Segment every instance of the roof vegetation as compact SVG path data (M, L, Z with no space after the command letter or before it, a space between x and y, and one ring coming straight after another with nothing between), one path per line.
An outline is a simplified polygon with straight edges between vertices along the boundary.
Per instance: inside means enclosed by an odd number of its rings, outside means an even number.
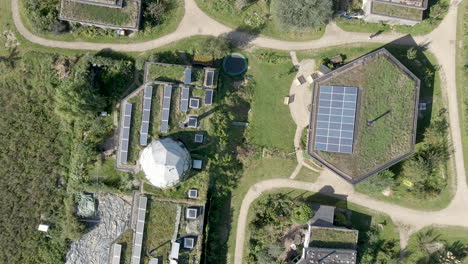
M345 71L323 81L320 85L338 85L359 87L358 100L358 106L356 116L356 132L352 154L345 154L317 151L320 156L346 174L354 179L358 179L365 176L372 171L406 154L411 153L414 147L415 96L418 91L416 81L404 72L385 55L372 58L360 66L352 67ZM379 119L370 126L367 122Z
M418 9L414 8L394 5L373 1L372 4L372 13L385 15L389 16L409 19L416 20L422 20L423 12L423 10Z
M124 3L122 8L113 8L93 5L76 2L69 0L61 0L61 6L60 17L65 20L73 20L104 25L119 27L137 28L138 26L140 2L133 0L126 0Z
M334 228L329 228L313 227L311 233L311 238L309 246L313 247L328 248L353 249L355 249L356 244L357 240L358 232L354 230L350 230Z

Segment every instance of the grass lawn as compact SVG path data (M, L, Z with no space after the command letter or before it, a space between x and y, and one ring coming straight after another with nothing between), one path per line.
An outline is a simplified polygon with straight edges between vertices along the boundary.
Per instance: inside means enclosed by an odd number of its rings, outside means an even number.
M134 231L133 230L129 230L124 233L117 239L115 243L117 244L121 244L122 245L121 256L121 264L129 264L131 263L131 259L133 242L133 235Z
M424 263L422 262L416 262L426 255L424 251L420 248L420 244L418 240L418 235L426 233L431 230L434 231L435 236L440 236L433 242L438 242L451 244L458 241L466 247L468 246L468 229L460 227L450 227L433 226L424 228L411 236L408 242L407 252L411 252L405 258L404 263ZM463 261L459 263L467 263Z
M310 192L288 188L280 188L262 194L252 205L249 209L248 218L248 224L252 221L254 217L253 207L257 201L269 194L283 193L295 200L303 201L309 204L318 204L334 206L338 208L350 211L351 215L348 226L346 227L355 229L359 231L358 246L358 261L362 256L362 252L365 252L367 248L366 241L366 232L369 231L372 225L380 224L382 228L379 234L379 241L391 240L396 241L393 250L398 251L399 249L399 235L396 231L396 227L390 217L379 212L342 200L337 199L323 194ZM249 241L246 239L244 247L244 258L248 255L249 249ZM246 238L250 238L250 229L246 229ZM346 235L345 238L352 238ZM235 237L235 232L231 234Z
M147 70L145 78L146 81L154 80L158 81L162 81L179 83L184 80L183 79L184 74L185 66L181 65L170 65L154 64L149 64L151 63L147 64Z
M358 133L355 137L353 154L349 155L327 152L317 152L323 158L354 179L358 179L384 164L412 151L414 112L415 104L414 100L416 88L416 82L402 71L385 56L379 56L369 60L366 64L359 66L321 83L321 85L338 85L360 87L360 102L356 117L358 129ZM390 110L391 112L370 127L367 125L367 121L372 120Z
M132 0L126 0L122 8L112 8L92 5L76 2L69 0L61 0L61 11L60 16L65 19L80 20L95 23L120 27L128 27L135 28L138 26L139 10L139 2Z
M311 233L311 239L309 245L314 247L333 248L338 248L355 249L358 234L355 232L347 230L341 230L319 227L313 227Z
M256 57L250 56L249 60L250 68L247 74L252 75L255 82L254 94L250 116L249 136L254 144L271 148L278 148L287 151L293 151L293 140L296 127L289 110L288 106L283 104L283 97L289 95L289 90L295 75L295 71L291 71L292 65L290 61L283 62L276 64L260 62Z
M175 226L174 224L177 216L177 205L173 203L156 201L151 199L148 203L143 243L142 256L146 256L143 259L143 263L148 263L149 259L146 255L150 251L152 251L151 257L159 257L163 259L163 262L169 262L168 257L171 247L171 241Z
M465 68L468 63L468 6L465 0L459 4L458 11L456 53L457 62L456 60L457 70L456 75L457 85L458 101L459 111L463 144L464 162L468 165L468 129L467 118L468 110L467 112L468 104L468 74ZM467 181L468 179L468 173L467 175Z
M317 39L321 37L325 30L325 25L318 29L311 29L301 32L285 31L280 29L274 22L271 17L269 5L266 1L254 1L242 10L238 10L234 5L234 1L224 0L196 0L198 7L208 15L214 19L234 29L256 33L277 39L297 41Z
M130 36L118 36L115 32L115 30L98 29L93 27L84 26L74 32L56 35L49 32L40 32L34 28L33 22L31 21L24 1L20 0L19 5L20 15L25 27L36 35L48 39L68 41L87 41L99 43L106 43L110 42L115 43L126 43L139 42L157 38L168 34L175 31L183 17L185 12L183 0L177 0L171 1L172 3L171 8L164 13L164 18L162 23L156 26L150 26L145 24L144 18L141 19L140 26L140 30L135 32ZM112 16L104 18L100 18L104 21L118 21L126 16L134 21L136 17L125 15L112 15L113 13L120 9L108 8L114 10L104 11L104 14L110 13ZM83 16L85 18L103 17L101 12L91 11L92 12ZM97 10L105 7L99 7L93 6L93 10ZM145 9L142 8L141 12L144 13ZM0 1L11 2L7 0L2 0Z
M319 173L311 170L306 167L303 166L299 172L294 179L299 181L314 182L316 181L319 175Z
M419 9L405 7L393 5L377 2L373 2L372 5L372 13L404 18L415 20L421 20L422 18L423 11Z

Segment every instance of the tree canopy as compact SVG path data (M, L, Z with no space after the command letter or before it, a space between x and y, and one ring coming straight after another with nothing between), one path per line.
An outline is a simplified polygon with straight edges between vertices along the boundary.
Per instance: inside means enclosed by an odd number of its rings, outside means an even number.
M332 7L332 0L274 0L272 3L271 8L276 22L280 27L291 30L301 30L309 28L317 28L325 24L331 17L333 12Z

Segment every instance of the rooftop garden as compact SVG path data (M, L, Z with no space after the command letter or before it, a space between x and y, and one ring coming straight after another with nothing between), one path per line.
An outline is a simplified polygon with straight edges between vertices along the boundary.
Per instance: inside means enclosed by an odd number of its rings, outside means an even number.
M415 116L415 100L416 85L415 81L392 62L385 56L378 56L371 59L364 64L350 69L323 81L321 85L337 85L359 87L360 104L357 109L356 125L357 127L352 154L344 154L320 151L316 152L324 159L355 180L378 168L411 152L414 148L413 139L413 124ZM388 112L369 127L367 122L375 119Z
M142 257L143 255L143 263L148 263L149 259L148 254L152 257L157 257L164 260L163 262L169 262L168 258L171 248L171 241L175 228L175 224L177 216L177 204L168 202L163 202L152 199L148 200L147 212L143 242Z
M356 245L357 237L358 233L354 231L350 230L341 229L335 228L331 228L313 227L311 233L311 238L309 246L313 247L328 248L353 249L355 249Z
M112 8L87 4L77 2L69 0L61 0L61 7L60 16L64 19L77 20L92 23L121 27L137 28L139 17L140 4L138 1L130 0L126 0L122 8Z
M414 8L400 6L383 3L382 3L374 1L372 3L372 13L390 16L415 20L421 20L423 15L423 10L418 9Z
M184 70L188 67L184 65L170 64L158 64L148 63L147 66L145 78L146 81L158 81L178 83L184 83ZM205 72L204 68L192 67L191 77L192 85L200 87L204 85ZM217 83L215 77L215 84Z

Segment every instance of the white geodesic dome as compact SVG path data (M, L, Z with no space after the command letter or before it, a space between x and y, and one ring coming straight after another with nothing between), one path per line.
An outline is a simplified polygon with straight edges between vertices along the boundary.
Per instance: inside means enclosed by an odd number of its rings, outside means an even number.
M189 152L181 142L173 140L174 139L168 137L161 139L152 141L141 153L139 161L141 167L144 172L147 179L155 186L160 188L171 187L178 183L183 177L185 172L189 171L191 164L191 158Z

